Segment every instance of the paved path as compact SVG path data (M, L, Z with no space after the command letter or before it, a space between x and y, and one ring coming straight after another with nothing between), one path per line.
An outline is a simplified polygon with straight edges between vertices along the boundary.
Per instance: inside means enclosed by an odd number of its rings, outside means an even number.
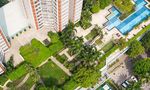
M30 89L31 90L35 90L35 85L36 87L35 83Z
M28 79L30 75L28 74L27 74L24 79L23 79L21 83L18 84L20 85L17 85L17 88L22 86Z
M38 67L40 67L46 63L47 63L50 58L50 56L48 59L41 63Z
M55 57L51 56L51 60L64 71L67 75L71 76L72 75L68 69L62 64L58 61L57 61Z
M72 61L75 57L76 55L71 56L68 54L68 50L70 49L67 48L65 49L61 52L59 54L60 56L64 54L64 56L65 54L68 59L68 61Z

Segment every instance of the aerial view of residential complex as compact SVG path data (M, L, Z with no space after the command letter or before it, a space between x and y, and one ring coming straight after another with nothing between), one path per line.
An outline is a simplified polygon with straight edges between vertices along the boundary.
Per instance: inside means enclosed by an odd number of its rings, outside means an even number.
M150 0L0 0L0 90L150 90Z

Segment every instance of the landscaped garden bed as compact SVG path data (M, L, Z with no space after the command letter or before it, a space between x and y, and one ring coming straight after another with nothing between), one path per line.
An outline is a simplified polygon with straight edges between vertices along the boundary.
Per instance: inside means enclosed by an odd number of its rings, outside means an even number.
M101 50L103 50L105 53L109 51L109 49L110 51L112 47L113 48L115 44L111 41L105 45Z
M103 43L99 37L95 42L96 45L101 45Z
M121 20L125 19L127 17L132 13L135 11L134 8L135 7L133 3L132 4L131 0L114 0L114 2L113 3L115 7L116 7L121 11L122 15L120 17Z
M51 56L51 54L48 48L47 48L39 41L35 39L34 38L31 42L31 43L21 47L20 50L20 52L23 57L26 61L30 63L35 67L36 67L42 63L44 61L50 56Z
M85 36L86 39L90 41L91 40L93 40L96 36L100 35L99 36L103 37L103 32L102 34L101 28L96 25L91 31L88 35Z
M65 54L61 55L56 54L58 55L55 56L58 61L63 64L65 63L65 60L66 62L68 58L67 57Z

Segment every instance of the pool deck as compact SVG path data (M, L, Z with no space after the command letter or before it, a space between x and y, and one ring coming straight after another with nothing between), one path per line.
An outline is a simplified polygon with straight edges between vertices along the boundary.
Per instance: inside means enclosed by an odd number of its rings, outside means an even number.
M134 12L126 18L125 19L121 21L119 18L121 14L118 9L113 6L112 7L108 9L109 13L107 17L106 16L107 21L104 23L104 27L110 31L114 28L117 28L119 32L120 31L122 34L126 35L124 34L128 34L128 32L131 32L134 27L140 23L147 19L148 16L150 16L150 9L146 6L150 4L145 0L135 0L132 2L135 2L135 12Z

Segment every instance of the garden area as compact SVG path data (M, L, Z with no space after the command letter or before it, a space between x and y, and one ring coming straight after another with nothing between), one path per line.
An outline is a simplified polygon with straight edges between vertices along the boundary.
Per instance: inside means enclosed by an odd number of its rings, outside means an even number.
M81 16L81 20L78 22L80 26L84 29L85 29L89 28L92 24L91 23L92 18L92 14L97 13L101 10L99 9L104 9L106 7L110 4L111 4L111 0L84 0L82 12Z
M90 41L92 40L99 35L101 40L103 37L103 31L102 33L101 28L96 25L91 31L88 35L85 36L86 39Z
M115 45L113 41L111 41L107 43L101 50L103 50L105 53L112 49L114 46Z
M50 37L51 41L50 45L46 46L48 47L45 46L39 41L35 39L32 40L31 43L21 47L20 49L20 53L27 62L31 63L34 67L38 67L38 65L39 65L44 61L48 59L48 57L49 57L56 54L58 52L64 47L62 43L59 39L59 38L58 34L51 32L49 32L48 35Z
M135 7L133 3L132 4L131 0L114 0L113 5L114 3L115 8L116 6L118 10L119 9L121 11L122 15L120 17L121 21L122 20L129 16L129 15L135 11L134 8Z
M41 67L38 69L40 70L38 70L41 77L46 87L47 87L51 88L56 86L59 87L64 84L67 79L69 78L64 71L63 71L51 61L49 61Z
M52 55L47 47L46 47L39 41L35 39L34 38L31 42L31 43L21 47L20 49L20 53L27 62L31 63L34 67L38 67L38 65L39 65L44 61L47 59L48 59L48 57Z

